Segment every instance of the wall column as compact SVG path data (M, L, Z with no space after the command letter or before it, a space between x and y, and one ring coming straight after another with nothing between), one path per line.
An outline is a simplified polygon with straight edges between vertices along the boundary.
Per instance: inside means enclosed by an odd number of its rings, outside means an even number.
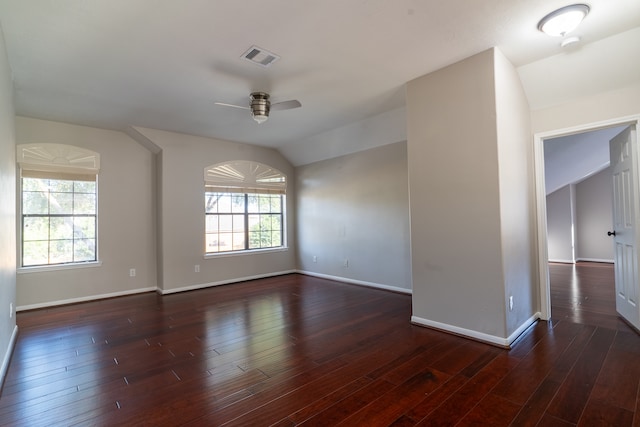
M412 81L407 86L408 146L412 252L413 322L446 330L497 344L506 346L535 319L537 299L533 279L533 211L531 133L528 104L515 69L498 50L494 48Z

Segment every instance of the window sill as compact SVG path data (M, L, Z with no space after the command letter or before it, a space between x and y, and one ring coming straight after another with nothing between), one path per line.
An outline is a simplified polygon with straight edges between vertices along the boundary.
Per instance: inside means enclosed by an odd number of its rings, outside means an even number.
M102 265L102 261L95 261L91 262L73 263L66 264L52 265L48 265L28 267L21 267L17 268L17 273L22 274L44 272L64 270L77 269L99 267Z
M288 247L280 247L276 248L256 249L249 250L237 251L214 253L204 254L204 259L210 259L236 256L255 255L268 253L283 252L288 251Z

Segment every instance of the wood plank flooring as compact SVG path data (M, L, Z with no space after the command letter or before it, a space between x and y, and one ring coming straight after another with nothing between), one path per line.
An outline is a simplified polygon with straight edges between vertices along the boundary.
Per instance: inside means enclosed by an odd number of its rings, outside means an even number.
M614 314L612 268L605 265L551 265L553 320L533 325L510 351L410 324L411 297L404 295L294 274L166 296L151 293L18 313L19 336L0 399L0 425L5 426L223 426L576 426L640 426L640 337Z

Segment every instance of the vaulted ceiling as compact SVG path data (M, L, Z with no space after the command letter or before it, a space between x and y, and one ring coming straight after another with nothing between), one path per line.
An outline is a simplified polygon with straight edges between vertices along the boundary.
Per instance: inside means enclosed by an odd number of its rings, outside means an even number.
M20 115L119 130L141 126L277 148L295 164L303 164L402 138L404 95L404 83L496 45L517 66L532 109L560 103L583 94L637 83L640 73L640 0L590 0L591 12L576 32L583 40L569 49L560 48L560 40L549 37L537 30L538 19L567 2L559 0L324 0L320 1L282 0L0 0L0 17L16 89L16 113ZM218 106L215 102L247 104L250 91L271 92L273 102L298 99L303 108L272 112L269 121L259 125L251 119L248 111ZM254 44L281 57L267 69L240 58Z
M609 142L612 138L625 129L625 126L616 126L544 140L545 191L547 195L567 185L577 183L608 167L610 163Z

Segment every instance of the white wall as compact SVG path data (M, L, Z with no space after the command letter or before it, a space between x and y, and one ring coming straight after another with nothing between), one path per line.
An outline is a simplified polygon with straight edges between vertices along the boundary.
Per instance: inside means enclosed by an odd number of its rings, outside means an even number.
M34 272L19 271L17 279L17 302L21 309L38 307L105 296L110 296L155 289L156 285L154 194L153 190L154 158L152 153L122 132L106 130L22 117L17 117L16 122L17 143L58 143L78 146L98 152L101 157L101 168L98 178L98 256L103 265L96 267L55 270L39 269ZM136 268L136 276L131 278L128 271L132 268Z
M640 104L638 100L640 96L640 75L636 84L621 88L575 99L569 102L542 109L533 110L531 114L534 133L548 133L608 121L640 114Z
M496 49L492 49L410 82L407 87L408 142L413 286L413 318L422 323L505 345L515 330L521 328L516 323L535 314L535 293L532 283L532 221L527 213L517 221L522 211L532 206L529 137L528 107L514 70ZM510 292L515 292L516 311L508 313L506 305ZM505 256L503 252L514 249L516 254ZM504 164L513 160L514 166Z
M16 236L15 219L16 213L15 190L16 186L15 173L15 143L13 93L13 87L10 68L7 56L2 30L0 27L0 237L0 389L7 370L11 351L17 332L14 312L9 311L11 303L15 311L16 302Z
M296 168L297 208L297 230L299 250L298 265L304 272L406 291L411 289L410 265L408 187L406 142L400 142ZM348 259L348 266L343 265Z
M614 254L612 237L607 236L606 232L612 230L612 189L610 168L608 167L598 173L576 184L568 185L548 195L546 199L547 215L547 238L549 261L573 263L575 261L613 262Z
M515 68L499 50L494 49L496 97L496 114L499 178L501 241L505 287L504 304L506 311L506 337L518 333L518 329L527 324L538 310L538 287L534 285L536 277L534 244L535 240L534 211L535 203L533 158L531 148L531 132L530 111L525 92ZM511 308L509 298L514 302Z
M609 167L597 174L592 176L576 185L576 233L577 237L576 256L577 260L604 262L613 262L614 256L613 238L605 234L613 228L612 205L613 207L611 170Z
M294 271L296 267L295 262L296 240L294 227L295 211L295 181L293 168L287 160L275 150L267 148L151 129L136 127L136 131L159 149L158 159L158 202L156 208L158 212L158 287L163 293L167 293ZM288 246L286 250L215 256L204 258L204 167L230 160L252 160L277 168L288 176L286 226ZM200 272L195 272L195 265L200 265Z
M571 263L575 262L574 237L575 232L573 225L575 222L575 187L572 185L568 185L546 196L547 220L547 230L548 252L549 261Z

